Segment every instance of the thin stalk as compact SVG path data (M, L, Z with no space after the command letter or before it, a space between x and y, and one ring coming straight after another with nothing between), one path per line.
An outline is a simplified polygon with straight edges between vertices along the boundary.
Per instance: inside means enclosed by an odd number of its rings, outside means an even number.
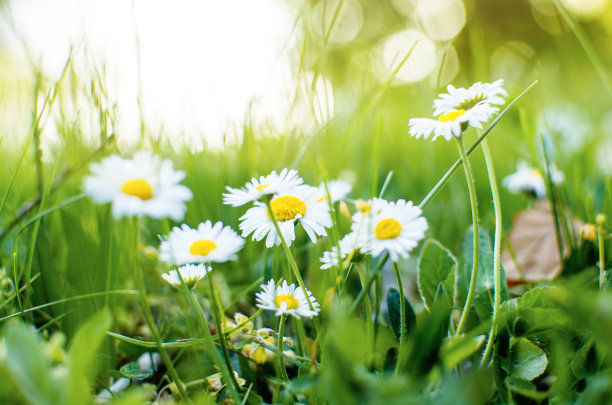
M600 224L597 229L598 242L599 264L599 286L600 290L604 290L606 276L605 263L604 235L603 228Z
M468 293L455 335L460 336L468 317L469 311L474 294L477 276L479 252L479 230L478 223L479 219L476 194L471 169L463 143L462 135L454 139L456 139L459 152L462 160L469 192L473 227L473 263L469 288Z
M148 302L142 266L137 265L136 274L136 281L138 293L138 300L140 305L146 322L156 343L160 355L172 379L176 384L181 400L186 402L191 403L183 384L166 350L156 325ZM136 262L138 265L139 227L139 217L134 218L134 230L136 242Z
M368 294L365 294L364 296L365 304L364 302L366 315L365 319L366 323L366 335L369 341L374 341L374 327L372 317L372 307L370 298ZM360 278L362 285L362 289L366 289L367 278L367 274L361 265L357 265ZM368 357L368 366L371 359Z
M485 350L482 357L480 366L483 367L488 364L490 354L492 350L498 314L498 309L501 302L501 270L500 265L501 247L502 225L502 216L501 203L491 153L486 140L482 144L483 151L492 193L495 216L494 254L494 299L492 324Z
M367 281L353 303L350 309L350 314L354 313L367 293L375 279L378 277L384 265L387 261L389 257L389 253L386 253L382 260L378 264L377 268Z
M287 315L283 313L280 318L278 332L278 337L276 358L281 379L288 383L289 379L284 363L283 355L283 344L284 328Z
M230 375L225 363L218 352L202 309L199 303L195 298L191 289L187 285L178 271L176 272L183 286L183 288L193 312L195 313L197 322L201 332L204 336L204 342L208 352L212 357L213 363L219 365L223 380L227 382L233 380L233 376ZM234 384L228 384L232 398L236 404L241 402L240 396Z
M227 343L225 333L221 324L222 316L220 309L217 305L217 302L215 294L214 284L212 280L212 275L208 273L207 277L210 291L210 299L212 310L213 315L219 337L221 351L223 355L227 369L229 373L231 384L234 385L235 389L238 390L240 389L239 385L235 378L234 372L229 355L227 348Z
M405 339L405 333L406 313L404 297L404 293L403 284L401 279L401 275L396 260L392 263L398 287L399 292L400 308L400 343L395 372L396 376L399 370L402 349Z
M270 199L264 198L265 203L267 207L268 213L275 227L275 229L281 241L282 246L285 252L290 265L291 270L299 285L303 290L310 310L314 310L314 308L310 299L310 298L306 292L306 287L298 268L295 259L284 238L281 232L277 221L274 214L271 206ZM319 327L318 320L315 316L314 320L315 328L318 334Z

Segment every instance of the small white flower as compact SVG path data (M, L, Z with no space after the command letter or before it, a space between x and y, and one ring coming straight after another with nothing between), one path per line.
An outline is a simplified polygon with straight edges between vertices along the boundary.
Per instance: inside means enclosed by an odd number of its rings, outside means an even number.
M203 264L197 265L189 264L175 269L170 271L170 272L162 274L162 277L170 284L174 286L180 286L181 284L179 277L179 274L187 286L191 288L195 287L195 286L199 280L206 276L208 272L212 271L211 266L207 267Z
M339 241L338 246L333 246L331 251L325 251L320 259L321 264L320 268L324 270L337 266L341 266L346 258L350 255L359 253L361 249L364 249L367 244L367 236L366 232L353 231L346 235Z
M276 315L288 314L298 318L303 317L310 318L317 315L320 310L319 305L313 295L309 290L304 291L301 287L297 287L293 284L288 285L285 279L281 286L275 287L275 280L271 280L266 284L261 284L263 291L256 294L257 306L262 309L275 311ZM311 311L305 294L307 294L313 309Z
M295 238L295 221L299 221L312 241L316 242L317 235L322 236L327 236L325 228L331 227L332 223L328 203L321 199L320 189L304 185L293 188L286 192L277 194L270 202L273 213L286 244L290 246ZM266 248L281 244L281 240L278 234L265 204L261 202L256 202L255 206L251 208L240 218L241 222L239 227L244 237L253 234L252 239L258 241L266 237Z
M238 189L232 188L228 186L226 188L228 192L223 194L223 203L227 205L231 205L235 207L241 206L250 202L258 200L265 195L271 195L284 192L303 183L296 170L289 170L285 168L277 175L275 171L266 176L260 176L259 180L253 177L251 181L246 183L244 188Z
M236 254L243 246L245 241L229 226L223 226L222 222L218 222L214 224L209 220L203 223L200 223L197 229L193 229L184 223L181 227L174 227L167 240L162 241L160 245L160 259L168 263L179 265L190 263L224 262L236 258Z
M534 193L537 198L544 198L546 195L546 186L544 178L539 170L531 167L524 161L520 161L517 165L517 171L503 179L503 184L507 189L513 193L518 193L522 191ZM553 164L549 168L552 182L556 184L564 181L564 175Z
M331 202L334 203L341 200L344 200L347 194L351 192L352 186L348 183L342 180L332 180L327 183L327 189L325 183L321 183L319 186L319 189L323 195L322 198L326 199L329 191L329 195L331 198Z
M504 104L507 93L503 87L504 81L501 79L491 83L485 83L477 82L467 89L463 88L456 88L451 85L446 86L448 93L439 95L439 99L434 100L434 116L436 116L463 109L468 110L479 103L498 105Z
M191 200L192 192L185 186L178 183L185 177L185 172L174 170L170 159L163 160L147 151L138 151L132 159L126 159L114 154L90 165L91 174L84 179L83 190L97 203L112 203L112 214L117 218L128 216L146 215L157 219L169 217L177 221L183 219L186 209L185 202Z
M468 125L482 129L482 123L490 120L499 110L497 108L485 103L479 103L467 110L463 109L449 111L439 116L438 119L422 118L413 118L409 120L409 133L417 139L421 137L428 139L433 133L432 141L441 135L445 140L450 141L453 137L459 137L466 130Z
M396 202L389 202L382 199L374 198L371 204L371 216L366 223L369 234L368 243L364 249L375 257L381 255L384 251L388 252L392 261L397 261L400 257L405 258L409 257L409 252L417 246L419 241L424 238L425 232L428 228L428 224L425 218L421 216L422 210L418 207L414 206L412 202L401 199ZM354 228L359 224L353 224Z

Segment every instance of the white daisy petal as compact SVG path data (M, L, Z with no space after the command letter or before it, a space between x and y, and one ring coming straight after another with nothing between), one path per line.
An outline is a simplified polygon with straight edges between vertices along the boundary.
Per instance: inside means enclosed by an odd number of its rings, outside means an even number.
M246 183L244 188L240 189L226 187L228 193L223 193L223 203L229 205L236 207L241 206L250 202L258 200L265 195L271 195L286 191L303 183L296 170L289 170L285 168L278 174L274 171L270 174L266 176L262 176L258 179L252 177L251 181Z
M178 183L185 177L185 172L173 170L171 160L163 160L147 151L140 151L135 153L132 159L126 159L114 154L90 165L91 174L85 177L83 186L84 192L90 196L96 203L111 203L113 215L117 218L128 216L146 215L158 219L168 217L177 221L183 219L186 209L185 202L191 200L192 192L185 186Z
M225 261L236 259L236 253L244 246L244 239L237 235L235 231L228 226L224 227L222 223L218 222L213 225L211 221L205 221L194 230L184 223L180 228L175 226L169 235L168 239L163 241L160 245L160 259L166 262L178 265L193 263L226 262Z
M327 198L328 190L332 203L342 200L351 192L352 186L348 183L342 180L332 180L327 183L327 188L325 183L321 183L319 186L319 189L323 195L323 199Z
M541 172L538 170L529 166L526 162L520 161L517 165L517 171L503 179L503 184L511 193L528 192L533 193L538 198L545 198L546 194L546 186L544 178ZM556 184L562 182L564 179L563 173L558 170L554 164L549 167L549 169L552 181Z
M205 276L208 272L212 271L211 266L207 267L203 264L195 265L189 264L175 269L170 271L170 272L162 274L162 278L163 278L170 284L174 286L180 286L181 284L178 274L180 275L183 280L188 287L193 288L197 282Z
M312 241L316 241L316 236L322 236L326 235L325 229L332 226L331 216L329 214L329 204L325 201L321 201L322 194L318 188L302 185L282 193L278 193L271 201L272 209L280 230L288 246L295 240L295 222L299 221ZM252 233L252 240L260 240L266 237L266 248L281 244L281 240L266 207L263 203L258 202L241 217L239 228L242 232L242 236L246 237Z
M304 292L301 287L297 287L293 284L288 284L286 280L276 288L274 280L270 280L268 283L260 285L263 291L256 293L256 302L258 307L265 310L275 311L275 314L279 316L284 314L291 315L297 318L305 317L310 318L317 316L320 310L320 306L310 291ZM308 295L312 309L311 309L305 294Z
M371 216L364 221L360 226L368 235L368 242L363 248L364 253L368 253L378 257L385 252L388 252L392 261L396 261L400 258L407 258L411 250L418 245L419 241L424 238L428 225L426 219L421 216L422 212L419 207L414 206L412 202L401 199L396 202L389 202L382 199L374 198L371 203L372 207ZM359 225L354 224L354 228Z

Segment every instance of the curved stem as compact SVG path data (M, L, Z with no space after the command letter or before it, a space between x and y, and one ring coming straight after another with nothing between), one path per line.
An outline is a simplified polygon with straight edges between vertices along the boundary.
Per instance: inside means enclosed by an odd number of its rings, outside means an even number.
M406 312L405 306L403 285L400 273L399 268L396 261L393 261L393 267L397 282L399 292L400 308L400 343L397 361L396 365L395 374L397 374L400 366L402 347L404 343L405 339L405 334Z
M233 375L231 375L226 365L218 352L202 309L199 303L195 298L191 290L184 281L179 271L176 272L178 276L193 312L194 312L198 326L203 336L207 351L212 358L214 364L219 365L222 375L222 379L225 381L233 381ZM228 384L229 389L235 403L240 403L241 401L239 393L234 384ZM206 276L210 278L210 274Z
M213 315L217 330L219 336L220 346L222 352L232 385L233 385L238 392L240 389L239 385L236 380L231 362L227 348L227 343L225 333L221 324L222 316L216 300L214 285L212 281L212 274L208 273L206 277L208 280L210 292L211 297L210 298Z
M470 200L473 228L473 265L472 267L470 283L466 300L455 335L459 336L465 326L474 294L477 276L479 252L479 243L478 212L477 201L473 178L470 166L463 143L462 135L454 139L456 139L457 144L465 172Z
M502 218L501 203L491 154L486 139L482 144L492 195L495 215L494 255L494 299L492 324L486 347L481 360L480 366L483 367L488 364L489 359L493 346L499 306L501 302L501 272L500 263L501 247L502 225Z
M283 381L288 382L289 378L284 364L283 353L283 344L284 328L287 315L284 314L280 317L278 333L277 352L276 354L280 375Z
M374 281L379 275L384 265L387 261L389 257L388 251L381 260L378 265L376 270L370 277L359 293L355 300L351 306L349 313L351 314L355 312L365 297Z
M605 256L604 237L603 226L599 224L597 229L598 243L599 265L600 274L599 272L599 286L600 290L605 290L606 273L605 266Z

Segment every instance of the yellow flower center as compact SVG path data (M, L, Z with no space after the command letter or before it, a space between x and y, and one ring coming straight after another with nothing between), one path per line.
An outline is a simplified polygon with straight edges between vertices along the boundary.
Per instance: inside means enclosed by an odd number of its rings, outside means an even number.
M295 219L297 215L301 215L303 217L305 214L307 209L306 205L303 201L296 197L290 196L282 196L277 198L270 202L272 210L274 216L277 221L286 221Z
M275 298L275 304L279 309L284 301L285 305L286 303L286 308L290 310L299 308L299 302L293 295L289 294L281 294Z
M261 184L263 185L256 186L256 188L258 191L262 191L265 188L269 186L269 184Z
M535 169L531 171L531 175L535 177L542 177L542 176L539 170Z
M191 245L189 249L189 253L193 255L207 256L211 251L217 248L216 242L209 240L195 240Z
M402 228L401 224L393 218L389 218L381 221L377 224L374 231L375 235L378 239L393 239L400 235Z
M123 193L128 195L137 197L143 200L150 200L153 196L153 191L151 187L146 180L142 179L133 179L125 182L121 189Z
M442 122L453 121L464 114L467 111L463 109L459 109L461 110L454 111L450 111L446 113L442 114L438 117L438 121Z

